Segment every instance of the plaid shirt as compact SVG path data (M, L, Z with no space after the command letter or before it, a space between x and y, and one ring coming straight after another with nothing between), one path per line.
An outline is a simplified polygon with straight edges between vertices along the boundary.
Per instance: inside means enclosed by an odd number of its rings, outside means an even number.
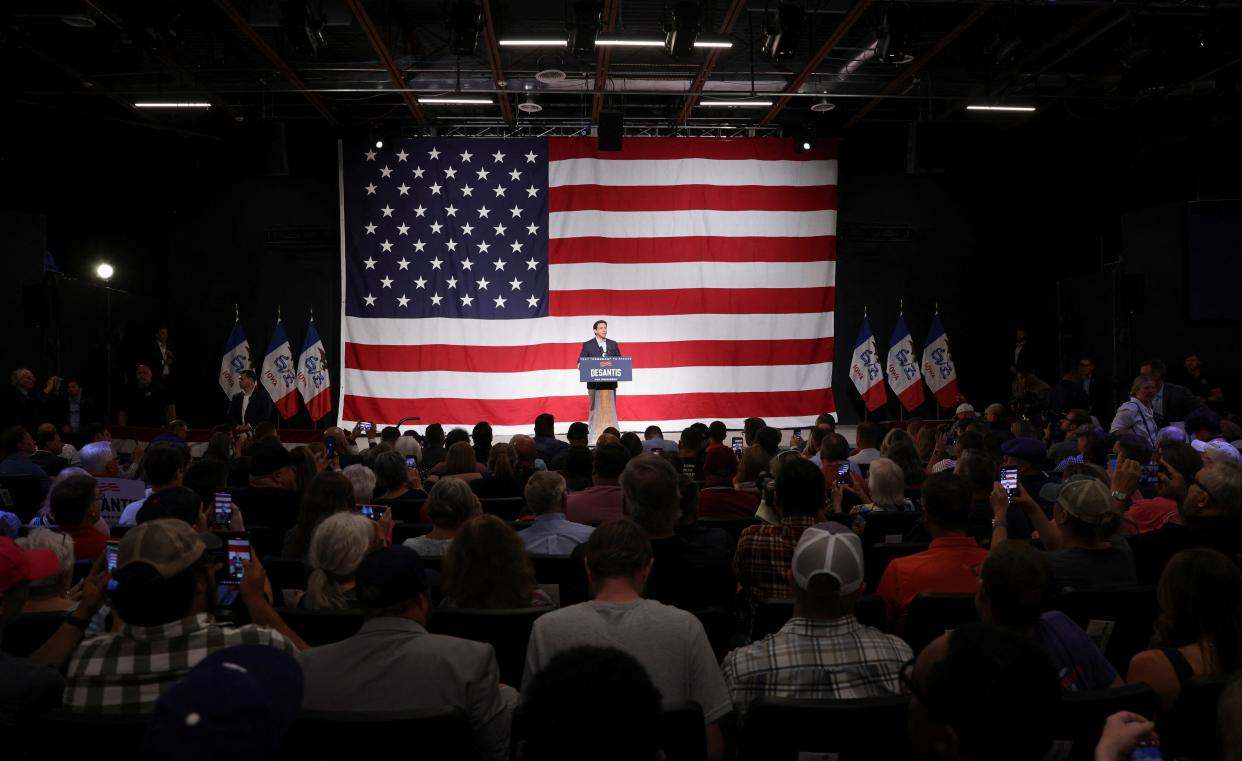
M145 627L126 625L118 633L99 636L82 642L72 655L67 671L64 707L69 710L118 714L149 714L163 690L180 679L195 665L210 653L233 645L246 644L270 645L296 655L296 650L290 641L270 628L253 624L237 628L220 626L208 613L202 613L159 626Z
M818 522L814 516L782 516L780 525L759 525L747 527L740 536L733 563L735 575L739 583L749 594L752 610L764 599L790 599L793 595L786 573L791 567L793 551L804 530Z
M816 620L799 617L792 618L776 633L748 646L733 650L725 658L722 669L736 711L743 716L752 700L762 696L813 699L837 699L875 697L903 693L898 674L903 664L912 657L911 648L902 640L861 624L850 615L832 620Z

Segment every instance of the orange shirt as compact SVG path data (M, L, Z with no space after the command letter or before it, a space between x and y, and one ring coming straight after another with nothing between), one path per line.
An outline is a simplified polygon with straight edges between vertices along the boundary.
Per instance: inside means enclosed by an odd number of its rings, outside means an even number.
M979 546L972 536L950 536L934 539L926 551L892 560L881 578L876 594L885 600L888 611L888 620L894 630L899 630L904 623L908 606L916 595L923 592L970 593L976 592L978 580L975 571L989 553Z

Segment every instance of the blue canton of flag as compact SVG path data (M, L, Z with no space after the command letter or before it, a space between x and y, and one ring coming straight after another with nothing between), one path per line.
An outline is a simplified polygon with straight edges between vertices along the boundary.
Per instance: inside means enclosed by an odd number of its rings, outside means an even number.
M350 317L409 318L521 319L548 315L548 160L546 139L485 140L461 138L429 138L399 141L394 148L379 150L363 143L347 142L342 146L345 260L345 314Z

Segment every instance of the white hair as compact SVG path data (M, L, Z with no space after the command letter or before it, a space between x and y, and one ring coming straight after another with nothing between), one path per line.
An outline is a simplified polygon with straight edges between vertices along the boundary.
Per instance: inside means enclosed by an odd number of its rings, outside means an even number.
M342 472L352 485L356 505L370 504L373 499L377 480L376 475L372 469L362 464L354 464L346 467Z
M417 440L412 436L401 435L393 445L395 451L406 457L412 456L421 462L422 456L421 447Z
M903 504L905 500L905 479L904 472L898 464L889 458L882 457L873 461L870 465L868 476L868 487L872 497L873 503L882 506L897 506Z
M58 559L58 569L53 575L30 581L31 589L53 587L62 582L67 586L72 577L75 556L74 541L71 536L44 528L33 528L26 537L19 538L16 543L24 549L43 549L52 551Z
M306 608L311 609L341 609L346 607L346 600L339 584L352 578L359 564L370 548L374 535L374 525L372 520L354 512L341 512L332 515L322 521L315 529L310 542L307 560L312 569L306 586Z
M82 468L92 475L106 472L108 462L115 458L115 453L110 442L101 441L88 444L81 449L79 453Z

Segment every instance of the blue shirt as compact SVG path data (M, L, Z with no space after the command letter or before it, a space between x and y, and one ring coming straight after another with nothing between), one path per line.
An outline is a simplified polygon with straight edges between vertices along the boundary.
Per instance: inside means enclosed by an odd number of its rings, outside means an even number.
M531 554L569 556L576 546L587 541L594 529L590 526L569 521L564 513L556 512L536 516L533 525L517 533Z

